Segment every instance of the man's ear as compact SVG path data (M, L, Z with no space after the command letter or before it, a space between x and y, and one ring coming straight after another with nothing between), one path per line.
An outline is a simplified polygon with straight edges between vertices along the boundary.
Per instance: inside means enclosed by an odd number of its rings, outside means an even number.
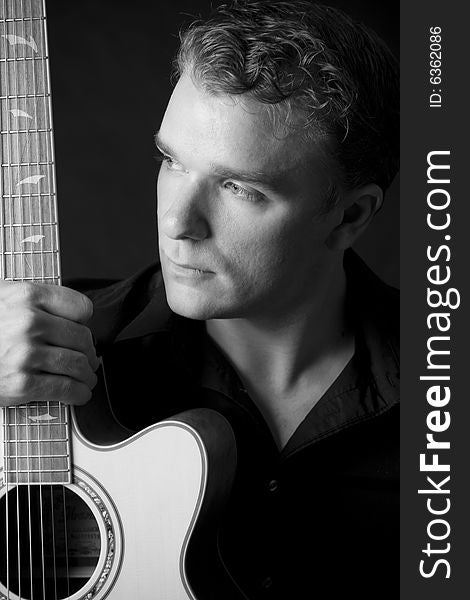
M355 189L350 192L346 193L342 203L344 207L340 224L335 227L330 233L326 241L327 246L332 250L344 250L352 245L360 236L370 223L373 217L381 207L383 202L383 192L381 188L375 184L368 184L360 188Z

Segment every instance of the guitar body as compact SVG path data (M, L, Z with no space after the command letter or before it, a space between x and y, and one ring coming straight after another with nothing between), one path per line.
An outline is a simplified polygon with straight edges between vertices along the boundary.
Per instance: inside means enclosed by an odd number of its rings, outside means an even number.
M115 421L106 401L96 399L73 413L71 447L73 460L72 483L63 485L9 486L7 506L5 481L2 476L0 492L0 529L9 546L9 574L6 569L5 546L0 551L0 600L38 599L91 600L137 598L141 600L199 600L242 597L219 561L217 546L217 517L229 493L236 462L233 434L226 420L214 411L200 408L150 426L141 432L131 435ZM100 430L107 442L97 444ZM10 518L8 537L6 530L7 507Z

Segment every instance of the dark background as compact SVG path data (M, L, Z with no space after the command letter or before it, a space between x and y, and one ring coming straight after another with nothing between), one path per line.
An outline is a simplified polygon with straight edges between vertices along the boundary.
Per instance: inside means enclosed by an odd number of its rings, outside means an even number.
M154 261L157 254L155 189L157 164L154 160L153 135L158 128L171 90L170 78L171 62L177 48L179 28L200 14L208 14L209 0L190 0L157 1L81 0L79 4L57 0L47 0L47 8L53 103L63 273L65 277L94 277L121 278ZM398 285L399 228L398 181L394 181L385 205L372 227L358 245L357 250L387 282ZM326 2L342 8L374 28L398 55L399 37L399 2L351 1Z

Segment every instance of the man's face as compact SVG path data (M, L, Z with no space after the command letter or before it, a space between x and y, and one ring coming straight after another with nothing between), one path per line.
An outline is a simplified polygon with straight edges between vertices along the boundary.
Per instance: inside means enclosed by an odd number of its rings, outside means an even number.
M165 156L158 178L158 219L160 256L169 306L176 312L193 319L230 318L268 318L284 314L310 301L323 276L332 266L334 253L327 248L325 241L329 233L339 221L340 208L323 215L322 211L330 180L330 172L320 148L307 149L300 140L301 132L285 136L277 136L265 105L243 98L208 94L194 84L188 75L183 75L176 86L168 105L156 143Z

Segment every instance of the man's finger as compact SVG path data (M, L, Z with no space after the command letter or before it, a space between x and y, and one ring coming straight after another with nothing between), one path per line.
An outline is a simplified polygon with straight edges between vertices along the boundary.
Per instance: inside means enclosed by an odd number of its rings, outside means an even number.
M62 286L49 285L40 283L10 282L0 282L5 301L9 297L10 302L27 304L31 307L36 307L55 315L63 318L82 323L86 323L91 317L93 313L93 304L87 296L69 288Z
M96 371L99 366L100 362L97 356L91 332L86 326L64 318L49 314L44 313L41 317L44 322L41 327L46 333L43 338L43 341L50 345L62 348L68 348L84 354L87 358L92 370Z
M93 371L85 355L77 351L51 346L44 346L39 354L40 358L37 365L38 369L47 373L65 376L74 379L91 389L97 384L97 377Z

